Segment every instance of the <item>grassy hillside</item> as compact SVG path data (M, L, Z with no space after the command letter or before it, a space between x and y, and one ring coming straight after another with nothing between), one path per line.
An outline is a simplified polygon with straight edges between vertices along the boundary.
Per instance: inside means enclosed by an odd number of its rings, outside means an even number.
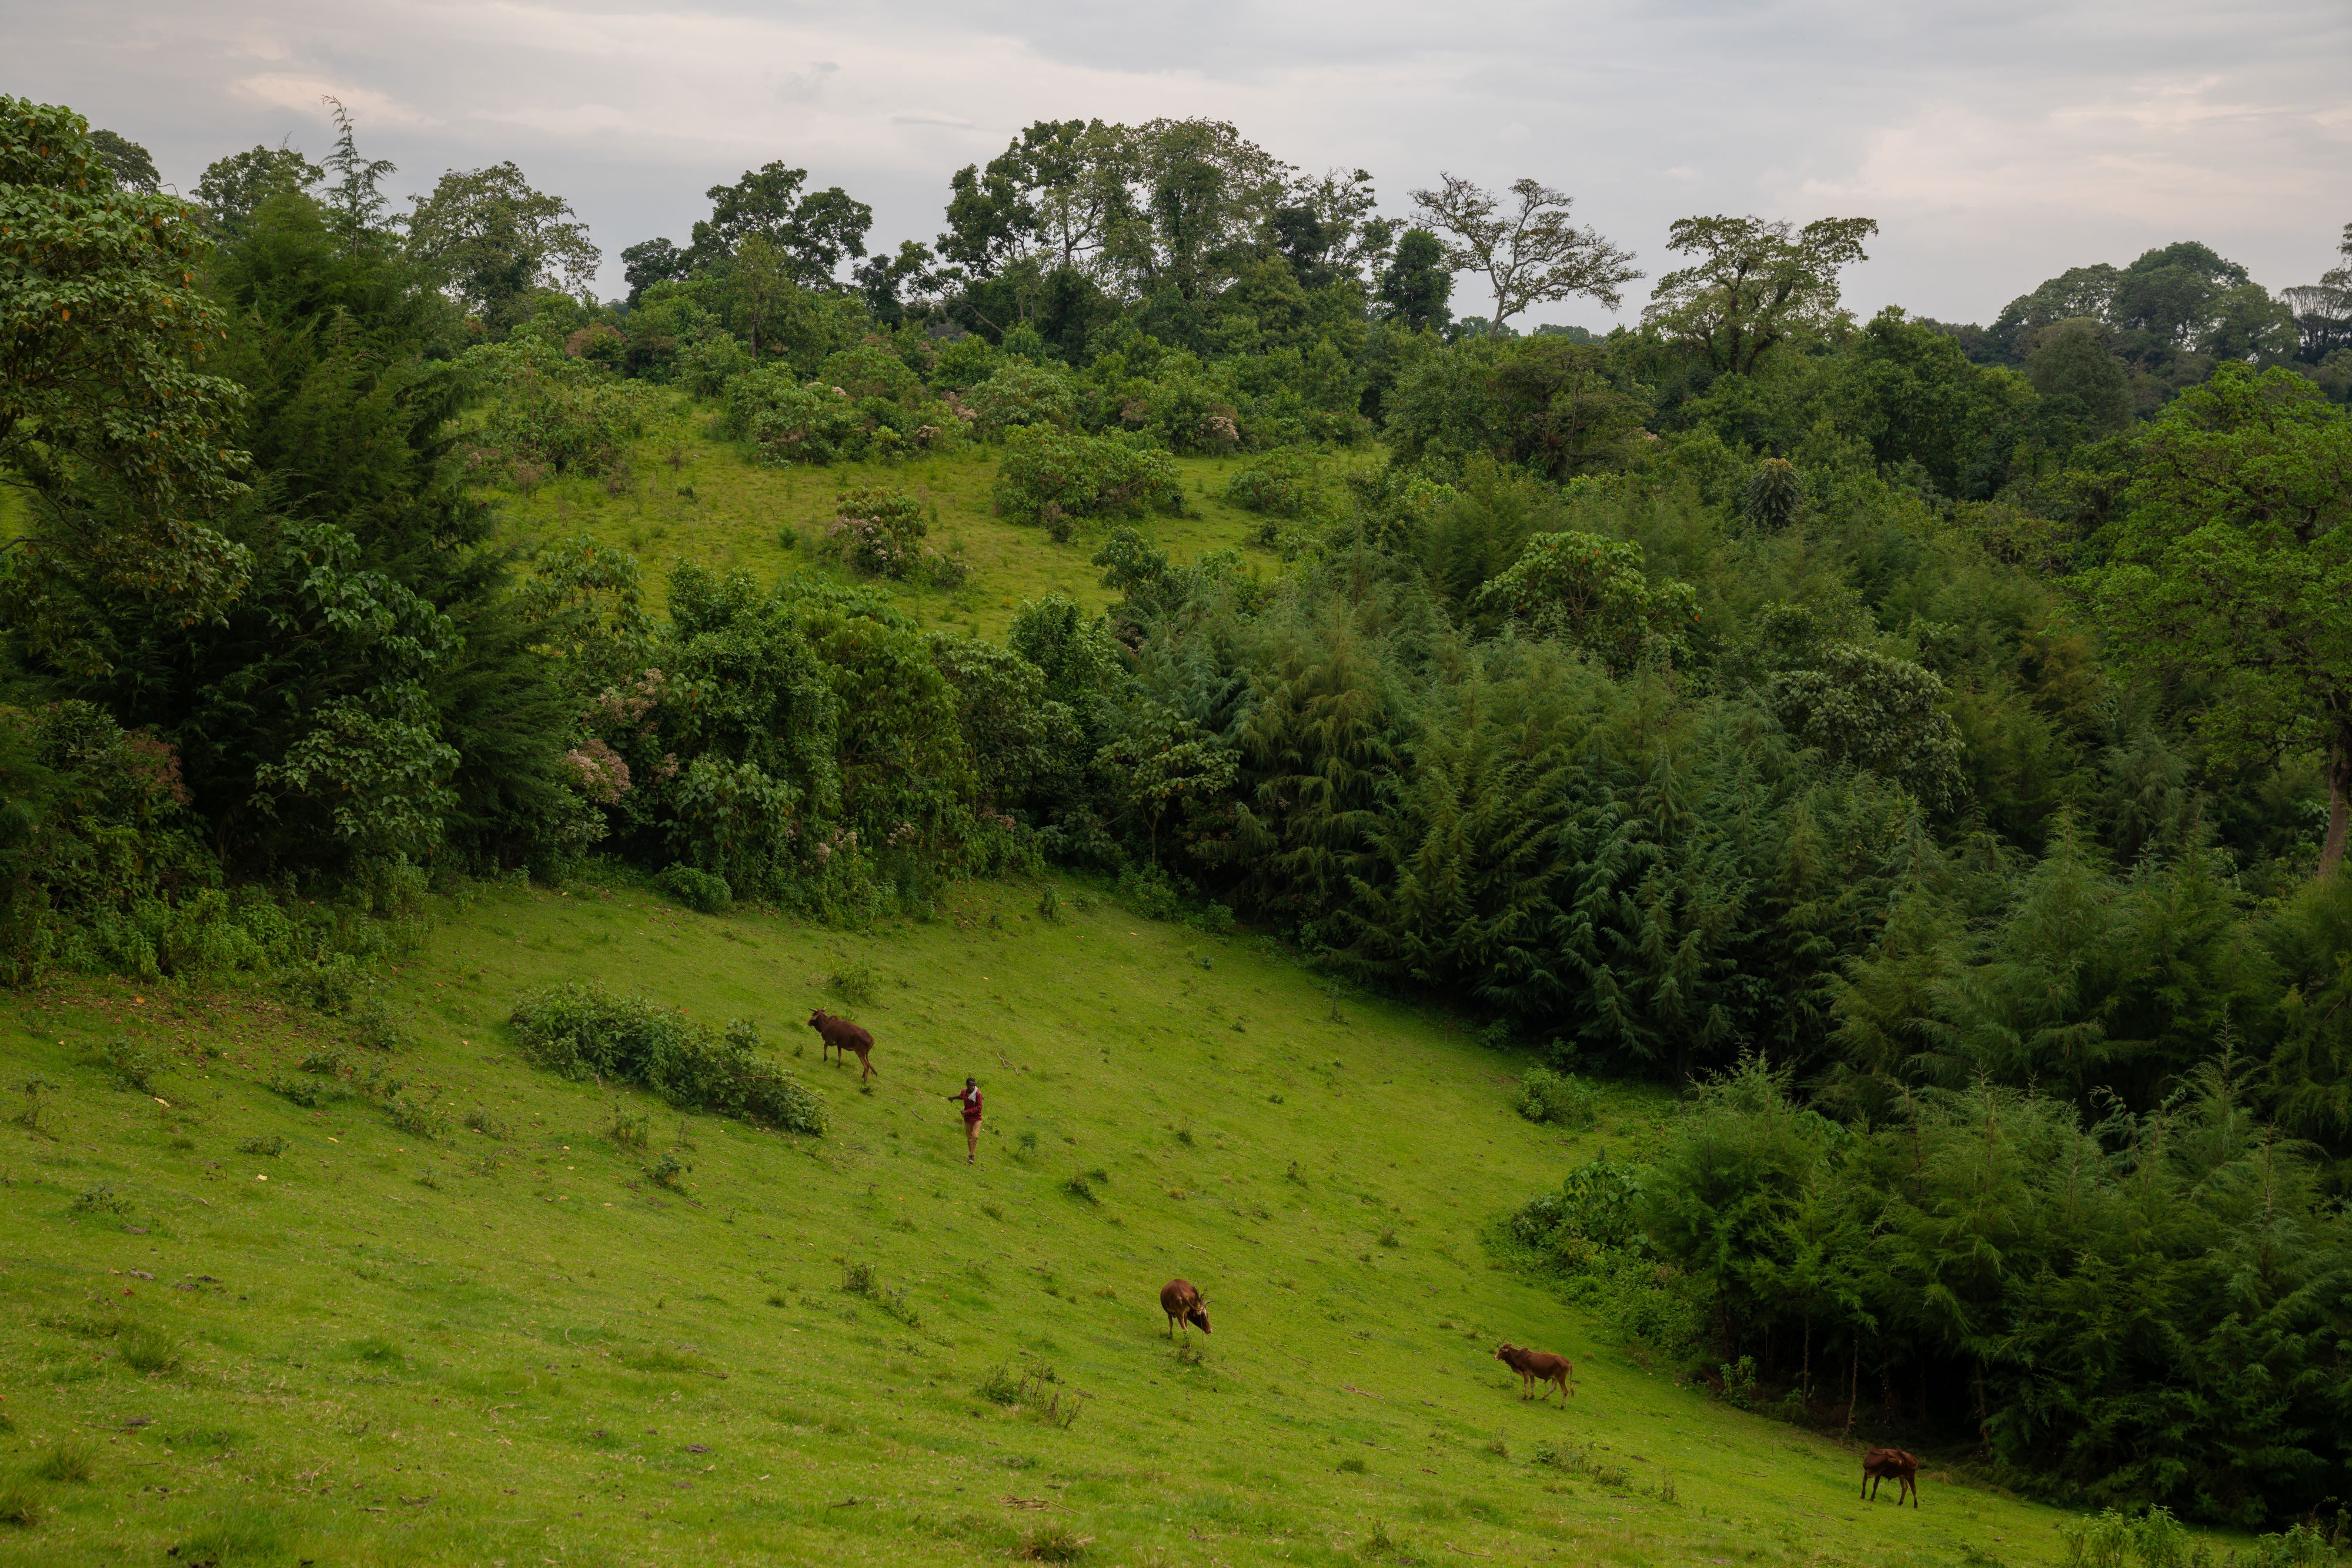
M1858 1504L1852 1450L1714 1403L1600 1343L1573 1312L1486 1258L1477 1232L1594 1144L1635 1144L1664 1103L1619 1092L1595 1131L1571 1142L1511 1113L1505 1061L1436 1019L1331 997L1286 960L1098 905L1047 925L1021 888L965 888L941 920L848 936L764 916L701 917L631 889L501 890L449 919L391 980L411 1039L387 1060L347 1043L348 1029L262 998L100 984L20 995L0 1043L14 1099L29 1075L64 1086L0 1136L7 1187L0 1503L44 1516L0 1531L0 1563L977 1563L1086 1536L1085 1562L1110 1563L1434 1562L1947 1563L2050 1560L2057 1515L1931 1473L1922 1511ZM501 1023L525 988L586 974L710 1018L751 1016L831 1102L833 1134L798 1140L554 1079L520 1061ZM367 1092L307 1109L265 1085L333 1082L298 1065L323 1048L397 1076L452 1120L436 1138L397 1128ZM803 1019L836 976L871 971L878 1085L820 1065ZM1491 1348L1504 1337L1575 1355L1580 1384L1567 1410L1525 1405ZM1178 1272L1204 1287L1215 1333L1171 1346L1155 1292ZM151 1094L112 1082L91 1051L116 1038L169 1050ZM990 1096L980 1165L967 1168L950 1093L972 1071ZM646 1162L677 1145L693 1168L675 1193L645 1180ZM614 1108L652 1119L644 1151L614 1138Z
M627 477L618 483L569 476L520 494L497 492L496 498L520 543L568 538L585 532L635 551L645 565L650 598L660 604L669 565L682 558L719 570L740 568L765 580L783 572L817 572L849 578L837 559L819 554L839 490L845 484L883 484L912 493L937 507L929 545L965 559L971 575L952 592L913 582L885 583L898 604L923 622L999 635L1020 604L1058 588L1092 609L1109 601L1089 559L1099 547L1105 525L1089 524L1068 543L1055 543L1042 528L1013 524L994 516L990 504L999 453L973 445L955 455L893 463L780 468L748 463L733 444L711 437L715 412L674 393L667 411L633 446ZM1220 499L1222 487L1239 459L1178 458L1187 496L1185 517L1155 516L1137 523L1176 559L1187 562L1204 550L1245 545L1263 520ZM797 531L797 543L787 548L779 537L786 527Z

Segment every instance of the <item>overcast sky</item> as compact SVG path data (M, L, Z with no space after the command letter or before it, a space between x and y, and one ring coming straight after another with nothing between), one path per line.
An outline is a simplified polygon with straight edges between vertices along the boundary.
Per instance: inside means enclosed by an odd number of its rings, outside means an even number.
M1294 165L1366 167L1392 214L1443 169L1496 185L1529 174L1575 193L1577 214L1661 272L1667 224L1693 213L1874 216L1883 231L1847 289L1860 311L1892 303L1948 320L1980 320L2056 271L2191 236L2210 243L2273 288L2316 278L2352 214L2352 4L2340 0L1996 0L1937 5L1869 0L1398 3L1394 0L1167 0L1131 5L1068 0L905 0L885 5L490 0L0 0L0 91L67 104L151 149L166 179L185 192L215 156L286 139L315 158L330 141L319 98L337 94L358 119L363 152L397 162L396 193L425 192L444 169L515 159L535 184L568 197L605 251L604 293L618 293L620 247L659 233L683 241L709 185L781 158L872 204L877 249L937 235L950 172L992 155L1036 118L1222 117ZM1608 325L1605 310L1559 308L1549 319ZM1456 308L1483 308L1482 291L1465 280Z

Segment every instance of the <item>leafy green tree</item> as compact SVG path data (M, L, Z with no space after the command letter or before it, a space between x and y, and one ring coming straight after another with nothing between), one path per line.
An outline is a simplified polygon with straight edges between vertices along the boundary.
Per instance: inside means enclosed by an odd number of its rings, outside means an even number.
M872 210L837 187L804 193L808 172L774 162L745 173L734 185L714 185L705 193L713 204L711 216L694 225L688 248L689 263L698 270L710 269L737 256L744 243L755 237L763 239L785 263L790 280L806 288L834 287L837 270L844 259L866 256L865 237L872 224Z
M494 331L510 328L528 313L532 292L551 288L576 296L591 284L602 256L565 199L532 189L517 165L508 161L483 169L446 172L430 196L420 198L405 222L409 246L419 263Z
M61 572L192 621L217 616L241 591L252 564L249 552L213 527L214 515L246 493L245 461L233 434L242 392L205 365L219 350L226 318L194 286L207 243L187 204L121 188L78 114L19 99L0 99L0 480L26 490L33 505L8 589L14 617L47 623L50 636L73 635L53 617L50 575ZM100 648L84 643L70 659L91 667L106 663Z
M2131 423L2134 406L2127 369L2110 347L2110 332L2104 323L2092 318L2075 316L2041 329L2026 356L2025 368L2037 393L2046 399L2068 399L2093 434L2112 434Z
M1620 286L1644 276L1631 266L1633 256L1587 226L1580 228L1570 223L1571 197L1528 177L1515 182L1508 190L1517 200L1517 211L1504 212L1494 195L1466 179L1442 173L1440 187L1412 193L1417 210L1430 228L1450 236L1444 257L1454 271L1476 271L1486 276L1494 297L1494 329L1532 307L1579 297L1591 298L1614 311L1620 304Z
M397 171L392 161L366 159L357 148L355 122L339 100L329 95L321 100L328 106L338 131L336 142L322 162L332 182L328 188L327 204L337 215L348 242L356 249L365 243L362 237L375 231L391 201L382 191L383 182Z
M1679 219L1670 227L1668 248L1696 258L1692 265L1662 274L1643 318L1672 338L1691 345L1717 372L1751 375L1768 353L1790 339L1818 337L1848 320L1840 305L1838 271L1867 257L1862 244L1878 230L1874 219L1824 217L1797 229L1788 222L1719 215Z
M195 188L196 195L215 232L231 241L243 234L256 211L272 196L285 193L306 193L324 180L326 171L290 147L260 146L217 160L206 167Z
M1954 804L1962 791L1958 763L1964 748L1957 727L1944 708L1945 690L1942 680L1920 665L1848 643L1831 643L1819 649L1811 668L1782 671L1772 677L1766 699L1784 725L1806 745L1822 747L1834 761L1868 768L1910 790L1933 808Z
M915 240L902 241L895 257L877 254L854 268L853 278L875 320L892 327L907 318L907 305L900 296L905 289L923 290L932 285L932 254L928 246Z
M2300 338L2298 359L2315 366L2340 350L2352 350L2352 224L2347 224L2338 250L2339 264L2325 272L2316 284L2285 288L2281 296L2294 312Z
M90 141L119 183L124 190L152 196L160 193L162 180L151 154L144 147L108 130L93 128L89 133Z
M1443 242L1426 227L1407 228L1397 240L1393 256L1380 278L1376 302L1385 317L1410 330L1443 330L1452 319L1448 305L1454 282Z
M633 310L642 299L646 289L656 284L682 280L690 275L688 254L666 237L656 237L624 248L621 253L625 278L631 288L626 301Z
M1653 652L1674 656L1698 619L1695 589L1672 578L1654 581L1643 570L1643 552L1640 545L1568 529L1530 538L1517 562L1486 585L1480 597L1503 605L1541 634L1557 635L1596 656L1605 666L1622 674Z
M2320 872L2332 873L2343 861L2352 795L2352 420L2299 376L2224 363L2206 384L2183 394L2145 432L2123 511L2103 534L2109 563L2091 575L2090 586L2121 661L2140 667L2193 674L2217 684L2217 698L2195 716L2198 728L2222 756L2270 755L2302 747L2325 754L2331 804Z

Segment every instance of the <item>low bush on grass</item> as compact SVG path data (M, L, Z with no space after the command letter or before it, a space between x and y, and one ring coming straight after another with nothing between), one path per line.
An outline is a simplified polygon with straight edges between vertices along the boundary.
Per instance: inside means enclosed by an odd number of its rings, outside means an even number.
M253 1135L241 1140L237 1145L238 1153L270 1157L281 1156L288 1146L288 1140L280 1135Z
M733 897L731 887L724 878L680 862L667 867L653 879L656 886L688 907L704 914L720 914L732 906Z
M43 1498L37 1490L23 1482L11 1482L0 1486L0 1523L21 1528L30 1528L39 1525L46 1512Z
M117 1088L152 1095L155 1092L155 1081L164 1067L164 1060L155 1053L126 1039L118 1038L98 1047L95 1053L101 1067L108 1071Z
M1310 516L1320 508L1322 498L1316 459L1311 453L1296 448L1279 448L1247 460L1229 477L1223 490L1223 499L1243 508L1272 517L1294 519Z
M828 1124L822 1100L760 1053L758 1028L748 1020L731 1020L723 1034L674 1009L664 1008L640 996L616 996L593 982L566 982L525 996L509 1020L526 1054L534 1062L572 1079L615 1079L642 1085L680 1107L698 1107L802 1133L823 1134Z
M1522 1080L1515 1105L1521 1115L1532 1122L1574 1129L1590 1128L1597 1119L1595 1094L1591 1085L1570 1074L1562 1073L1538 1064L1528 1069Z
M1150 510L1180 512L1183 502L1178 473L1169 455L1137 439L1117 435L1091 436L1035 425L1011 432L992 496L998 513L1015 521L1043 525L1057 540L1068 538L1077 519L1100 517L1139 517Z

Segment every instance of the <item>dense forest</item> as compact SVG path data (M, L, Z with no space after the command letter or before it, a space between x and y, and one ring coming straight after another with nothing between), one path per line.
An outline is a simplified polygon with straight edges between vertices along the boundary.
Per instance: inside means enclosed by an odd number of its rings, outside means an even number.
M1689 1108L1638 1158L1585 1167L1517 1213L1501 1241L1738 1398L1916 1430L2037 1490L2254 1525L2352 1500L2352 881L2342 873L2352 761L2352 225L2334 271L2277 292L2195 240L2064 271L1977 326L1841 305L1873 222L1690 216L1649 257L1574 222L1570 197L1531 179L1497 193L1450 176L1384 217L1369 172L1301 173L1219 121L1043 121L947 182L943 233L881 248L864 203L778 162L717 188L688 235L627 246L625 298L592 297L601 254L568 204L509 164L446 173L404 213L342 110L324 157L262 146L214 162L188 198L167 194L146 152L63 109L0 98L0 959L17 983L62 970L272 980L332 1008L434 882L625 862L699 907L749 900L842 923L928 910L947 879L1063 869L1101 875L1144 914L1263 930L1346 984L1428 997L1549 1061L1528 1113L1573 1113L1576 1074L1647 1075L1689 1090ZM954 577L893 466L921 452L989 453L1000 515L1056 540L1118 596L1102 617L1057 594L1023 606L1004 643L921 628L870 588L677 567L656 616L632 557L592 538L526 553L499 529L501 498L563 474L625 478L631 444L661 400L686 400L751 463L843 468L835 547L862 575ZM1150 520L1188 506L1174 456L1231 455L1225 497L1263 517L1262 549L1171 559ZM1652 302L1607 336L1525 322L1563 300L1610 305L1648 271ZM1494 299L1489 318L1453 314L1461 277Z

